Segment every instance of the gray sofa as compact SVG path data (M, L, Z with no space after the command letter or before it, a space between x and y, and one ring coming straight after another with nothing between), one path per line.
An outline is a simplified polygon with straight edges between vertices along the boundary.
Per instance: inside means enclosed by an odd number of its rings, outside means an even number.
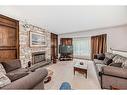
M127 58L123 56L116 54L108 53L108 52L104 54L101 54L95 55L94 60L95 65L97 73L98 74L102 89L111 89L111 87L121 89L127 89Z
M6 72L6 74L5 74L11 81L12 82L0 88L3 89L16 89L14 90L21 89L44 89L44 85L43 81L47 75L48 74L47 70L43 68L39 68L35 70L33 71L35 72L30 71L30 69L29 68L25 69L27 68L21 68L21 63L19 59L13 59L15 60L2 61L0 62L3 66Z

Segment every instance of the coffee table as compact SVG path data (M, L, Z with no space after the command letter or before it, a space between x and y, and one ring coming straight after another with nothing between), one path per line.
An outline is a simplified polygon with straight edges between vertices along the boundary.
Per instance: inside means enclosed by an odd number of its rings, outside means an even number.
M84 75L85 73L86 76L85 77L87 78L87 67L88 67L86 63L83 63L83 65L80 64L80 62L77 62L73 65L74 69L74 74L75 76L75 71L77 71L82 74Z

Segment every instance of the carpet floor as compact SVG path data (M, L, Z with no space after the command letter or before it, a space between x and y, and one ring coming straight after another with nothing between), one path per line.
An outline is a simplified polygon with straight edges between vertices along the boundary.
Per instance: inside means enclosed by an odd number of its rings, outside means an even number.
M92 61L84 60L75 59L72 61L59 61L55 64L54 64L44 67L53 71L52 80L49 82L45 84L45 89L48 90L58 90L63 82L69 82L72 88L72 89L77 90L99 90L101 89L100 84L97 77L94 65ZM88 68L87 67L87 71L88 69L87 80L84 75L77 72L76 72L75 76L73 70L73 65L77 62L85 62L83 63L87 64Z

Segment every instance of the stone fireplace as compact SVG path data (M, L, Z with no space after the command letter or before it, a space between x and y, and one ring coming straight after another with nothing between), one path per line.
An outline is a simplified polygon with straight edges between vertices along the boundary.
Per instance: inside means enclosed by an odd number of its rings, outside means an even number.
M35 64L41 62L46 61L45 54L45 52L43 51L39 52L36 52L32 53L32 64Z
M31 61L33 63L39 63L37 62L41 63L40 61L46 60L49 59L50 61L51 57L51 33L47 30L44 29L30 24L29 26L30 30L28 31L25 30L23 26L23 24L24 23L20 22L19 27L20 32L19 30L19 35L20 51L20 59L22 64L22 68L24 68L28 66L28 62ZM30 31L34 32L35 33L42 33L42 35L43 35L47 38L45 39L46 41L46 46L36 47L30 47ZM43 63L45 63L44 61Z

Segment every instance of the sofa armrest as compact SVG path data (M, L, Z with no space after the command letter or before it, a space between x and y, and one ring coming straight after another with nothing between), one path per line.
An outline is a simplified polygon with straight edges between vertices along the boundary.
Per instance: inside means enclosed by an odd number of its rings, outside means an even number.
M120 68L118 67L109 66L106 66L102 67L102 74L114 77L123 78L127 79L127 69Z
M42 82L47 75L48 73L47 69L41 68L40 68L34 72L32 72L28 75L13 82L8 85L5 86L1 89L32 89L33 88L41 82Z

